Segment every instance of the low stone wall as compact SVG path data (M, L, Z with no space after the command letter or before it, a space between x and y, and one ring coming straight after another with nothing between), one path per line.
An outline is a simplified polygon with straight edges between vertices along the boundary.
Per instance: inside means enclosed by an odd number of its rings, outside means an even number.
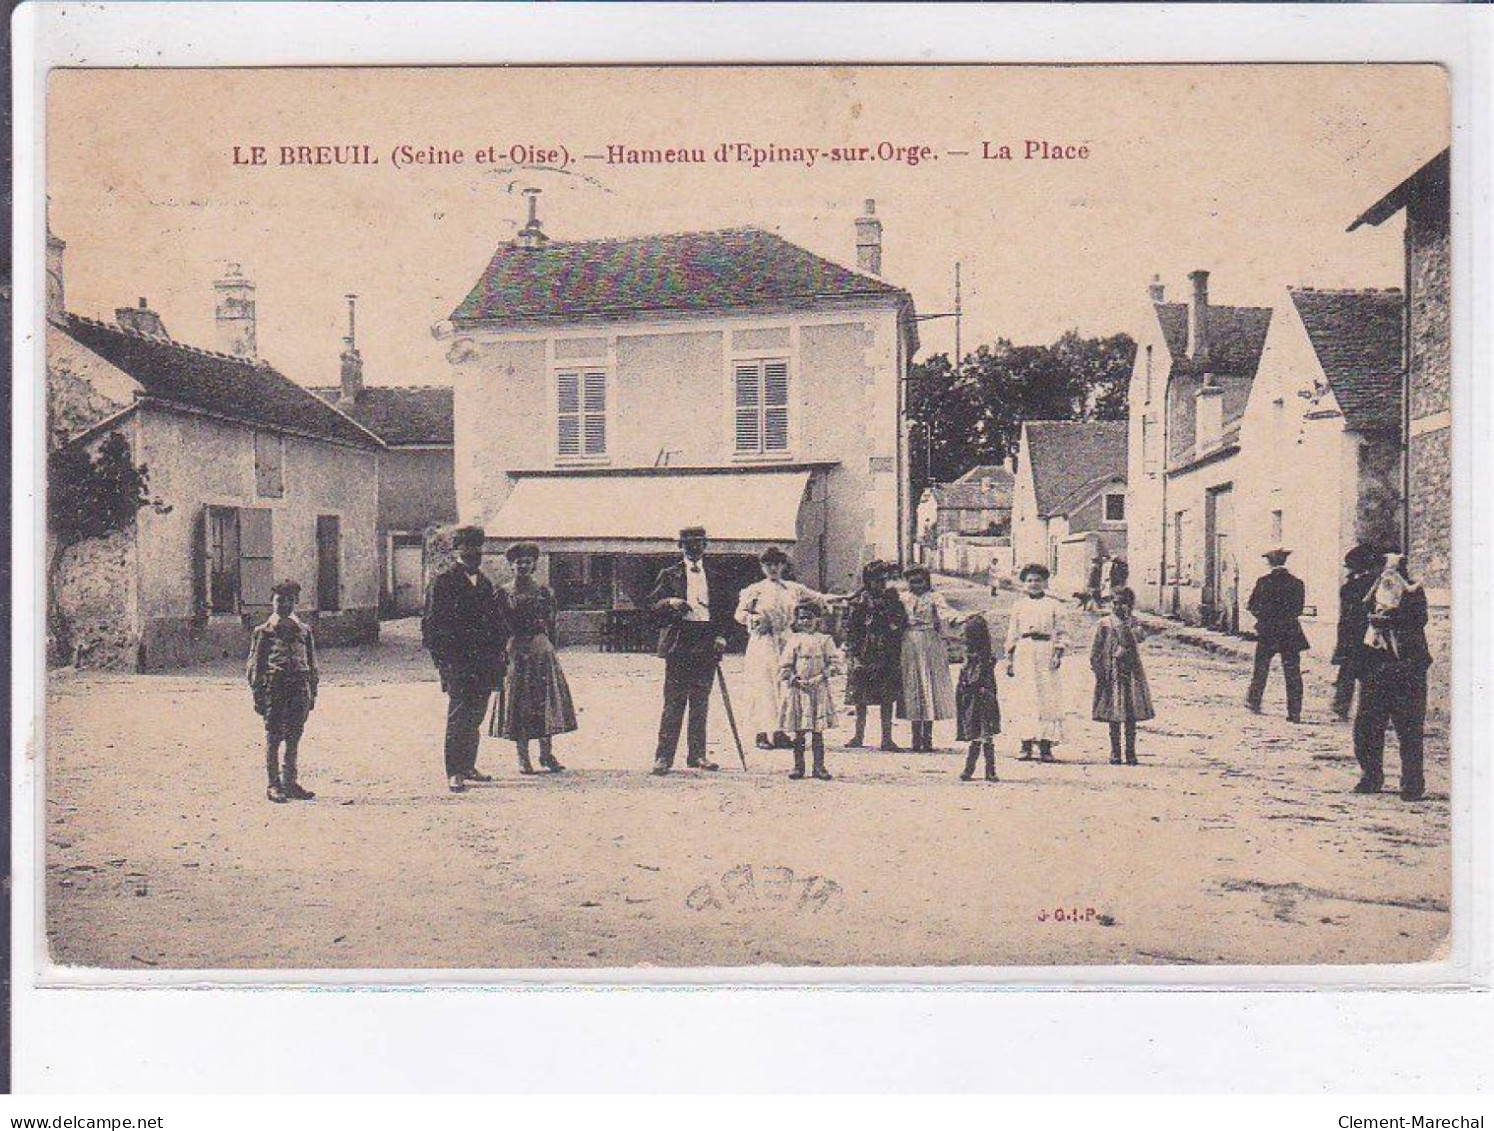
M59 568L56 599L70 626L71 648L63 655L57 641L48 639L49 661L60 665L132 671L138 664L139 633L135 618L136 598L136 550L134 526L103 538L90 539L66 550Z

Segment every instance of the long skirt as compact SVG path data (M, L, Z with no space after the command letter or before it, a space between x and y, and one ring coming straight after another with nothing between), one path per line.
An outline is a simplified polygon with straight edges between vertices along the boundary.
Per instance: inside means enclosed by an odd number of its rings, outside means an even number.
M835 727L837 710L829 679L820 679L805 687L785 687L778 722L776 728L790 734L802 731L821 732Z
M744 658L742 704L742 723L750 734L770 734L779 729L779 714L783 696L779 670L779 662L782 649L782 637L776 634L750 634Z
M898 714L900 718L915 721L938 721L955 717L956 707L946 646L941 636L931 628L913 628L904 633L901 654L902 678L902 699Z
M900 643L896 637L866 647L863 656L850 656L847 668L845 702L851 706L891 705L899 699L902 691L901 654Z
M577 722L570 691L554 648L545 635L515 637L511 642L500 716L495 710L493 733L512 740L529 740L577 730Z
M1017 644L1013 658L1015 674L1007 701L1007 718L1010 723L1010 733L1022 741L1062 741L1064 713L1061 672L1052 669L1053 646L1051 641L1020 639Z

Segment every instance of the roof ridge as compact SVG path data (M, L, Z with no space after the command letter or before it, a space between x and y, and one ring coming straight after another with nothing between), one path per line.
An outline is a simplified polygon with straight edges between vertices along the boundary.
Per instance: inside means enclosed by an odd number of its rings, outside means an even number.
M147 334L137 329L70 311L66 311L69 317L121 336L169 347L189 353L223 359L253 368L274 368L264 359L251 360L241 356L207 349L167 336Z

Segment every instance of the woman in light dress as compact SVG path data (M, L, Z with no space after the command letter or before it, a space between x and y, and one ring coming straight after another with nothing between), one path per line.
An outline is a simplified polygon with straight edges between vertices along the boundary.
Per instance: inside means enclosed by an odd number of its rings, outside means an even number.
M933 723L956 717L956 701L950 673L948 651L944 636L949 629L959 624L963 618L950 607L943 595L933 589L929 571L924 566L912 566L904 573L908 589L901 595L909 618L901 646L902 688L900 716L912 722L913 738L912 751L933 752Z
M783 686L780 679L780 656L798 603L805 599L827 603L842 599L833 595L821 594L784 577L790 559L780 548L770 547L759 557L764 579L744 588L740 593L735 619L748 629L749 639L744 660L743 722L755 731L757 747L761 749L790 749L794 740L780 726L779 718Z
M1042 762L1054 762L1052 746L1063 739L1063 703L1060 665L1067 644L1063 604L1045 594L1050 571L1040 563L1025 566L1019 575L1025 591L1017 596L1010 610L1006 643L1007 675L1013 679L1007 715L1012 724L1010 729L1021 741L1021 760L1033 760L1035 747Z

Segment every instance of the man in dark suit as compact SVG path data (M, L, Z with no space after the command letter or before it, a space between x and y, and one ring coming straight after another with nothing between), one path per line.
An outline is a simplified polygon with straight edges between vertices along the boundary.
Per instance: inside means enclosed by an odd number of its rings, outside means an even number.
M1360 543L1353 547L1343 559L1347 575L1339 594L1339 615L1335 649L1330 663L1338 666L1332 708L1337 717L1347 720L1351 713L1359 670L1360 649L1369 626L1367 598L1374 585L1383 556L1368 544Z
M1256 619L1257 643L1252 677L1246 699L1246 706L1259 714L1272 659L1280 654L1286 687L1288 720L1299 723L1303 694L1300 653L1310 647L1299 621L1305 606L1305 587L1302 581L1288 572L1286 564L1290 551L1276 548L1264 555L1272 570L1258 580L1246 606Z
M1360 642L1357 665L1361 686L1360 701L1354 724L1355 755L1361 770L1361 781L1353 788L1356 793L1379 793L1383 784L1383 758L1387 722L1395 726L1400 758L1400 795L1403 800L1416 801L1424 798L1423 745L1427 695L1427 672L1432 662L1424 631L1428 616L1427 597L1421 585L1409 583L1394 608L1381 608L1372 596L1367 598L1369 624L1374 628L1373 644ZM1397 556L1396 569L1407 580L1405 558Z
M445 741L445 768L450 791L463 792L467 782L487 782L493 780L476 769L481 727L492 693L502 680L509 632L501 599L491 582L480 570L486 533L480 527L459 527L453 537L458 562L436 576L428 591L422 623L422 639L440 673L442 689L449 696Z
M667 567L659 575L648 602L663 621L658 640L658 653L665 661L663 704L653 774L664 776L672 767L685 714L688 708L687 766L715 772L720 767L706 757L707 722L710 694L732 619L735 593L730 591L726 579L705 556L707 540L704 528L690 527L680 531L681 562Z

